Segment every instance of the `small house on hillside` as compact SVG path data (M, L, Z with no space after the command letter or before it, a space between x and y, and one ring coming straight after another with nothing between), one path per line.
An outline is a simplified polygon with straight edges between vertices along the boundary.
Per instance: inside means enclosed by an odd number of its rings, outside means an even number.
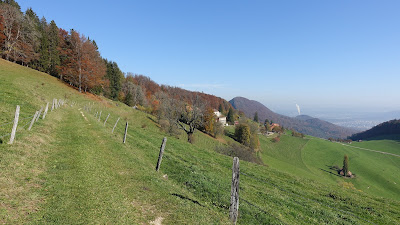
M221 123L221 124L225 126L229 125L227 123L226 117L222 115L222 113L216 110L214 112L215 116L216 114L217 119L216 121Z
M271 130L275 127L279 127L280 125L276 123L272 123L270 128Z

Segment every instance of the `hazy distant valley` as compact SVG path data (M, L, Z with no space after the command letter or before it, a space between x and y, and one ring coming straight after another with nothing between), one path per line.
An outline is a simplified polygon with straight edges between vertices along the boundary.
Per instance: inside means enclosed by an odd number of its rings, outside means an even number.
M371 128L383 122L393 119L400 119L400 111L380 112L348 112L345 110L338 110L333 112L325 111L306 111L301 115L307 115L324 120L339 126L346 127L359 131L363 131ZM277 110L278 113L288 116L293 117L299 116L298 115L297 111L293 110L294 111L280 110L282 111Z

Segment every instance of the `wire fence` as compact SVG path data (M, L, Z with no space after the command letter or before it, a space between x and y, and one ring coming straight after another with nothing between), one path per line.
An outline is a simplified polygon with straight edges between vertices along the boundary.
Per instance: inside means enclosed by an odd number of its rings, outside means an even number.
M20 112L18 116L18 121L17 128L14 133L19 133L25 129L28 125L32 123L32 125L36 122L37 122L41 115L43 114L51 111L51 107L47 108L46 112L43 111L45 107L41 107L40 110L35 111L34 113ZM12 135L12 129L14 125L14 119L11 121L7 121L1 124L0 125L0 143L3 143L5 138ZM59 99L59 102L56 108L55 103L55 99L53 99L53 105L54 109L61 107L66 101L62 99ZM22 117L21 114L27 114L31 116L28 116ZM40 114L36 114L37 111ZM10 143L12 142L10 139Z
M300 199L318 204L319 205L329 208L333 210L347 215L370 224L375 224L375 223L367 219L361 217L350 211L341 209L326 203L319 201L315 199L309 198L285 189L274 183L265 179L266 178L260 178L245 172L240 172L240 176L241 175L262 183L267 184L285 193L289 196L295 197L292 199ZM114 128L116 119L117 117L111 114L111 112L109 117L109 112L103 111L106 108L100 109L95 109L93 105L81 107L91 115L98 121L108 128ZM265 215L269 218L280 224L287 224L280 219L272 212L243 197L240 197L240 200L249 206L257 210L261 213ZM195 164L193 161L199 162L199 159L194 159L188 160L181 157L170 151L167 151L164 155L165 159L169 159L181 163L188 168L189 168ZM227 191L227 194L214 194L211 198L213 205L218 206L227 210L230 208L223 206L227 205L227 201L229 201L229 195ZM118 133L124 132L125 122L120 121L116 129ZM217 188L224 190L228 188L217 182L215 182L209 185L211 185ZM197 184L190 184L192 188L194 188L198 191L207 191L205 190L200 190L203 188L199 183L197 186L193 186ZM193 175L190 177L185 177L188 179L193 179L200 178ZM221 165L220 167L231 171L231 169ZM294 201L299 205L303 205L303 202ZM131 138L135 138L128 133L127 136ZM104 119L108 117L108 121L105 123ZM100 112L102 113L100 118ZM201 203L195 201L199 204Z
M0 139L2 139L11 135L11 130L12 126L10 125L13 125L14 121L10 122L7 123L3 124L2 125L4 126L0 126L1 128L0 130L2 134L0 137ZM16 132L19 132L27 126L28 126L31 121L29 120L28 121L28 122L21 127L22 126L18 126L18 128ZM33 115L28 117L27 117L20 119L19 119L18 123L19 123L25 120L33 118L35 116ZM10 126L5 126L5 125L9 125ZM7 128L9 129L6 129ZM6 132L8 133L5 133Z

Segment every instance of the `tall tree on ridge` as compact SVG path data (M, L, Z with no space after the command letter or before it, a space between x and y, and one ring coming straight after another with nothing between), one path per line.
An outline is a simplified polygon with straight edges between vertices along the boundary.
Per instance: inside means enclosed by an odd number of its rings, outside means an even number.
M48 27L48 25L46 20L43 16L42 19L40 21L40 34L41 32L40 44L39 55L40 53L39 62L39 70L43 72L49 73L50 65L49 46Z
M49 73L54 76L58 76L58 72L57 68L60 64L60 55L58 47L60 43L59 34L59 29L54 21L55 20L52 20L49 25L48 30L48 47L49 53L48 51L49 57Z
M253 120L258 123L259 122L258 113L259 112L255 112Z
M112 61L109 61L105 59L106 66L107 68L106 73L106 77L109 81L109 91L108 96L112 99L117 99L118 97L119 92L121 91L122 83L124 76L122 72L119 68L117 63Z
M58 32L58 37L59 41L57 49L59 53L59 56L60 64L55 66L58 73L59 77L61 81L67 80L70 71L69 66L71 64L72 58L72 52L70 40L70 37L67 31L63 29L59 29Z
M19 9L9 4L4 4L0 4L0 11L2 14L4 29L4 33L3 33L5 37L4 42L4 53L6 60L12 59L15 63L17 54L21 49L19 45L21 43L22 29L22 24L23 16Z
M25 63L35 69L39 68L37 64L38 63L40 44L41 35L40 28L40 21L38 17L32 8L28 8L25 13L23 23L23 37L22 39L24 43L23 47L24 55L22 60L22 64Z
M227 121L231 123L235 122L234 121L234 113L232 108L230 106L227 116Z
M347 175L349 171L348 155L347 157L347 155L344 156L343 167L343 172L344 176L348 176Z

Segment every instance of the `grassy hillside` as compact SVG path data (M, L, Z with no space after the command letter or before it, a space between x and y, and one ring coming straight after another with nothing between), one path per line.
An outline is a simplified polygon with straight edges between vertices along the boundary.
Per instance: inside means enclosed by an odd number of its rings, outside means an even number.
M272 143L267 137L261 137L262 151L263 160L272 167L303 177L310 178L322 182L330 183L331 185L349 183L355 188L360 191L383 197L392 198L400 200L400 172L400 158L392 155L388 155L362 149L366 148L400 155L400 146L398 142L390 140L367 141L360 143L354 143L348 145L310 137L304 139L283 135L279 143ZM350 170L358 176L354 179L346 179L337 175L337 172L330 167L335 166L342 167L343 163L343 158L346 153L350 159Z
M185 136L171 137L160 131L152 116L109 100L79 93L49 76L5 61L0 60L0 125L12 120L16 104L21 105L21 114L28 117L53 98L65 98L69 104L49 113L45 120L40 119L30 132L23 128L18 132L15 145L0 144L0 223L13 224L21 223L82 224L95 223L118 224L148 224L162 221L162 224L229 224L229 208L232 158L215 152L215 148L223 143L199 132L195 133L197 142L193 145L187 143ZM389 198L378 197L365 191L360 191L356 182L352 188L350 179L339 184L332 178L317 170L326 159L324 155L330 156L330 151L339 151L338 161L342 161L342 148L335 149L333 143L326 142L327 153L322 152L317 141L283 137L280 143L272 143L261 138L263 149L260 154L268 166L257 165L240 160L240 215L238 224L319 224L323 223L358 224L370 223L385 224L400 224L400 201ZM168 139L160 171L155 173L155 167L161 142L165 135ZM127 143L122 143L123 132L126 120L129 124ZM368 154L354 151L350 156L351 170L356 153L367 160ZM121 118L113 135L111 130L117 118ZM93 115L100 111L102 115L99 122ZM364 180L363 172L355 171ZM103 120L110 114L105 126ZM293 171L286 171L286 166L291 167ZM320 164L310 165L321 159ZM380 179L372 177L368 182ZM337 163L335 158L331 158L332 163ZM89 106L90 110L85 110L84 106ZM303 176L309 172L313 176ZM315 159L307 155L316 155ZM70 102L78 102L71 106Z

